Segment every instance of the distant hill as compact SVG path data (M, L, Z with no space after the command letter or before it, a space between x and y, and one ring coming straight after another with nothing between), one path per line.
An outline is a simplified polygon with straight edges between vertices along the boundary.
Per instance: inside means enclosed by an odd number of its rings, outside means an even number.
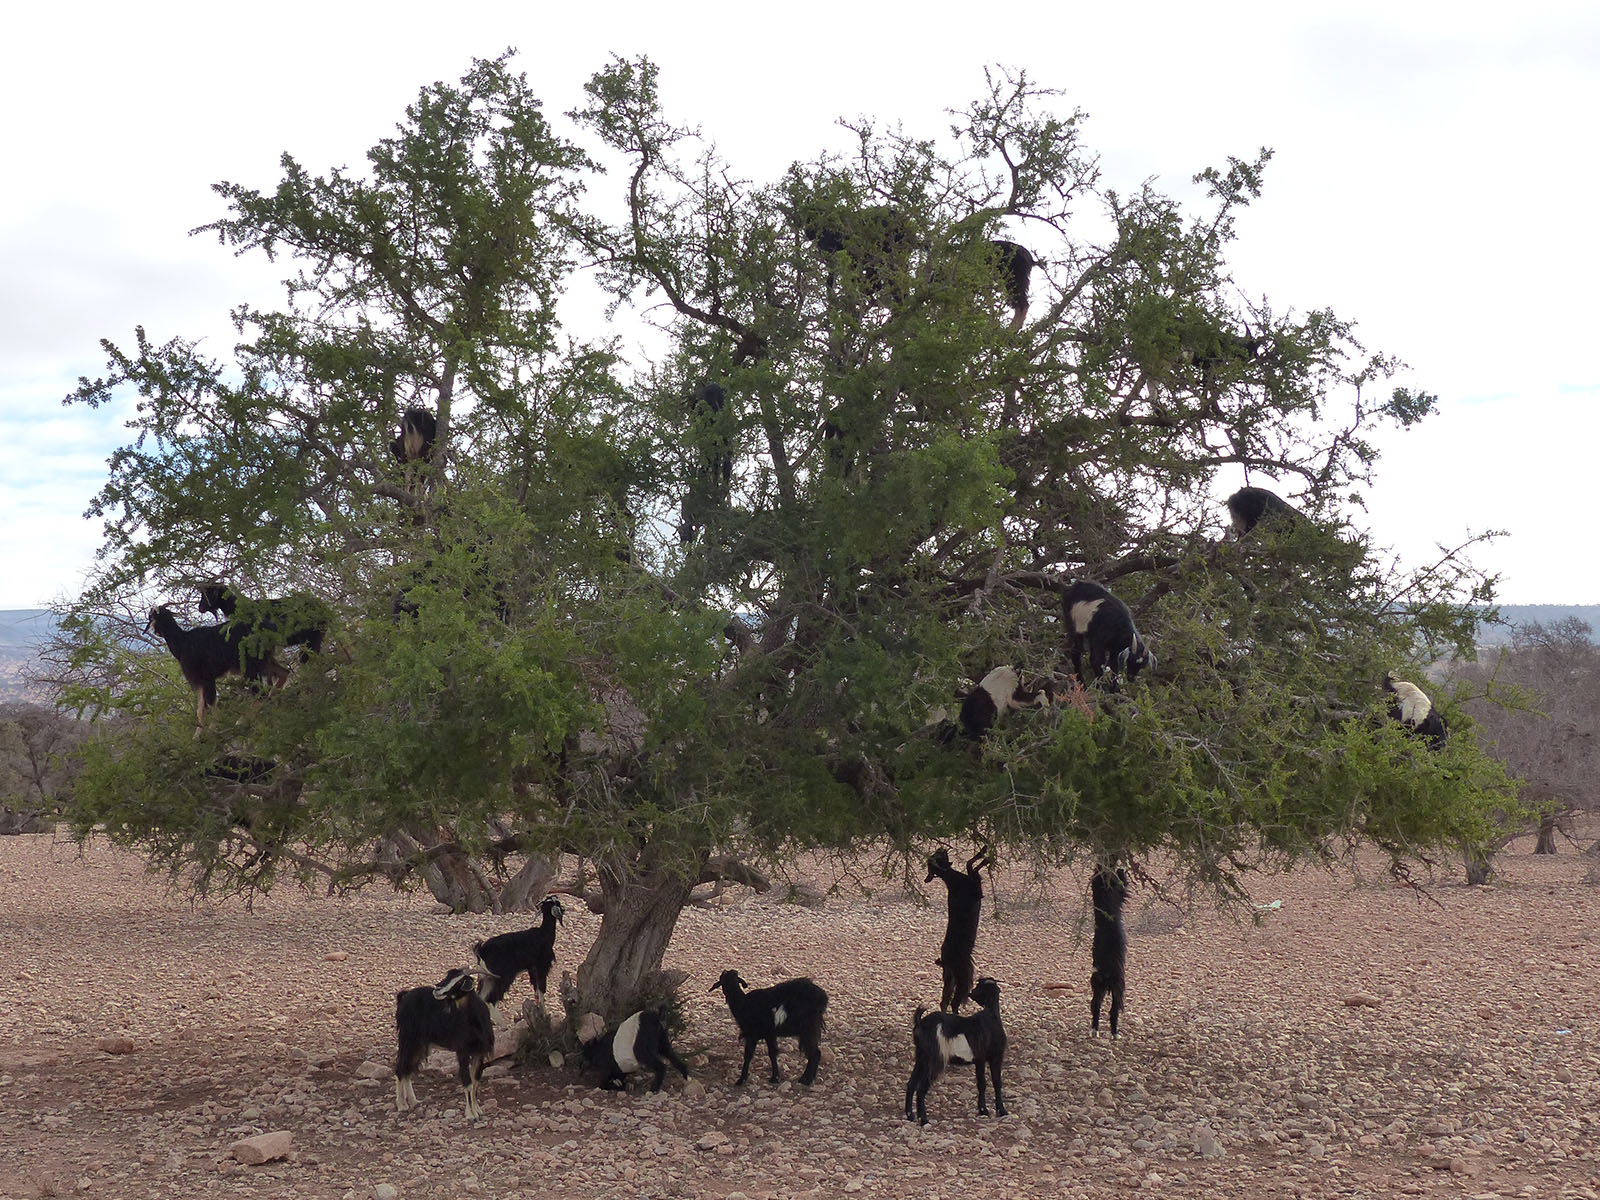
M1485 645L1501 645L1510 642L1512 627L1535 621L1546 625L1568 617L1575 617L1589 624L1592 630L1591 641L1600 640L1600 605L1571 605L1538 604L1534 605L1500 605L1500 624L1486 625L1480 630L1478 642Z
M39 648L54 634L56 627L54 615L47 609L28 609L24 610L0 610L0 703L44 702L44 694L26 684L24 673L34 664Z

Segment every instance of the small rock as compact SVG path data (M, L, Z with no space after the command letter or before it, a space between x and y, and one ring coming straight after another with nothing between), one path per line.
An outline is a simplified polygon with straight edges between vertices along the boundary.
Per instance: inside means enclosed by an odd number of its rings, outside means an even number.
M345 962L349 957L348 952L343 950L335 950L323 955L323 961L332 962Z
M602 1035L605 1031L605 1020L600 1014L593 1012L585 1012L579 1022L577 1032L579 1043L587 1043Z
M397 1200L398 1192L393 1185L386 1183L379 1183L373 1187L374 1200Z
M565 1056L558 1050L552 1050L548 1057L549 1064L554 1069L559 1070L565 1065Z
M822 1066L830 1066L834 1064L837 1058L837 1054L831 1046L824 1045L819 1048L819 1061Z
M695 1144L698 1150L713 1150L730 1142L728 1136L722 1132L713 1130L702 1135Z
M1210 1159L1226 1157L1226 1150L1210 1129L1202 1129L1197 1132L1195 1144L1196 1150L1202 1158Z
M1378 997L1364 992L1355 992L1345 995L1342 999L1342 1003L1348 1007L1369 1007L1376 1008L1381 1006L1382 1000Z
M703 1099L707 1094L705 1086L700 1080L691 1078L684 1083L682 1090L683 1095L689 1099Z
M126 1055L134 1052L136 1048L132 1039L124 1034L116 1034L99 1037L96 1042L96 1047L107 1054L118 1055Z
M392 1068L384 1064L377 1063L370 1060L365 1060L356 1069L356 1077L362 1079L381 1079L389 1077L392 1073Z
M258 1165L284 1157L292 1150L292 1132L284 1130L264 1133L236 1141L229 1147L229 1151L238 1162L247 1165Z

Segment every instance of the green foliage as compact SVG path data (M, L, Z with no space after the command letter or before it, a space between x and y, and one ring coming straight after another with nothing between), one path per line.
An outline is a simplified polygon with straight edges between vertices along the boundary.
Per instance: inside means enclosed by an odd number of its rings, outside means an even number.
M466 864L492 874L510 852L579 852L616 878L667 862L694 874L714 850L769 856L882 838L909 853L963 834L1057 854L1171 855L1227 895L1251 867L1333 856L1364 840L1405 858L1481 837L1509 788L1465 730L1435 754L1383 716L1383 673L1470 638L1489 586L1457 552L1411 575L1383 562L1345 517L1372 473L1374 425L1421 421L1435 398L1403 389L1369 404L1400 364L1364 349L1334 313L1278 314L1264 301L1241 308L1224 256L1239 209L1260 197L1268 153L1202 173L1209 210L1192 216L1149 183L1126 195L1104 187L1078 113L1063 116L1024 78L996 77L943 143L862 126L852 160L800 162L767 186L749 184L660 112L655 65L617 59L594 77L567 141L502 56L423 93L361 171L315 175L287 155L276 191L219 185L230 214L207 228L233 249L285 257L293 267L284 311L237 313L242 342L229 363L144 333L71 399L93 405L136 392L135 441L117 454L95 507L108 531L101 571L64 626L73 664L66 702L125 722L93 747L73 817L213 886L267 886L286 870L337 886ZM144 612L208 579L228 579L249 599L305 593L331 625L329 652L298 667L285 693L261 697L230 679L202 737L171 656L135 638ZM992 666L1007 662L1069 694L1058 592L1073 575L1106 580L1132 605L1162 667L1123 691L1094 689L1059 709L1009 713L983 746L940 736L936 718ZM669 345L630 374L618 343L584 344L561 332L580 262L603 291L608 315L646 304ZM1220 502L1243 468L1274 478L1308 519L1233 542L1218 538ZM1023 238L1041 259L1027 325L1011 329L990 237ZM399 464L388 447L401 411L417 405L440 417L434 460ZM623 162L625 216L609 225L587 195L602 157ZM725 388L726 409L697 412L688 399L702 378Z

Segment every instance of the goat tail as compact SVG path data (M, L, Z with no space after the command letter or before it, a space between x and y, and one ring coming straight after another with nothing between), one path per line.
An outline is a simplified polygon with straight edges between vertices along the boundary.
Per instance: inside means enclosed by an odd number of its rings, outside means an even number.
M913 1031L915 1031L922 1021L928 1010L923 1005L918 1005L915 1011L913 1021Z

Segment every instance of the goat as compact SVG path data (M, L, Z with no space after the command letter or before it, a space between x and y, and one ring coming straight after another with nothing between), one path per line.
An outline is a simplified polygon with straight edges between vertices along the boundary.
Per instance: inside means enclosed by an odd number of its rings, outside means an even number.
M1049 707L1054 701L1053 687L1047 682L1037 690L1024 687L1016 670L1009 666L1000 666L989 671L976 686L964 696L959 713L959 726L962 733L971 740L980 740L997 722L1002 712L1036 706Z
M736 969L724 971L709 991L721 989L744 1042L744 1063L735 1087L747 1083L751 1062L758 1042L765 1040L771 1063L771 1082L775 1085L780 1081L777 1038L794 1036L806 1058L806 1067L798 1082L808 1086L814 1083L820 1061L820 1040L824 1027L828 995L809 978L791 979L767 988L751 991Z
M732 478L732 440L723 414L726 407L726 391L719 383L702 379L690 394L691 435L699 450L700 460L684 501L679 526L680 544L689 544L697 538L706 511L727 504Z
M1087 683L1082 664L1083 650L1088 647L1092 678L1098 680L1107 670L1132 680L1142 669L1155 669L1156 659L1138 633L1127 605L1102 585L1088 580L1075 580L1063 595L1063 607L1074 671L1080 682Z
M534 990L536 1004L542 1009L549 974L555 959L554 942L558 926L564 918L565 910L559 899L553 895L545 898L540 905L541 923L526 930L502 934L474 943L473 950L481 967L490 978L484 991L484 1000L498 1016L498 1007L518 975L525 971Z
M258 639L251 643L253 649L263 649L270 653L282 646L302 646L301 661L306 661L311 653L321 653L329 621L328 607L315 597L303 593L255 602L245 599L245 614L235 620L241 595L230 585L213 581L199 587L199 612L221 615L233 626Z
M1248 486L1238 490L1227 499L1226 504L1230 517L1228 537L1232 540L1242 540L1264 521L1269 528L1283 529L1292 527L1301 517L1298 511L1270 490Z
M1025 322L1029 303L1029 291L1031 274L1037 260L1027 248L1017 243L1001 239L992 239L990 243L996 268L1002 278L1006 301L1013 313L1010 327L1014 331L1020 330Z
M400 435L391 442L391 450L397 460L403 463L432 460L437 436L437 421L434 415L425 409L414 407L406 410L402 418Z
M1129 888L1126 870L1097 865L1091 881L1094 926L1092 946L1091 999L1091 1031L1098 1035L1103 1000L1110 994L1109 1026L1111 1036L1116 1039L1125 990L1126 933L1122 921L1122 910Z
M932 882L936 875L947 885L947 928L936 964L942 967L943 986L940 1010L958 1011L970 996L975 972L973 953L979 925L982 896L981 870L990 863L988 848L982 849L968 860L965 872L954 870L947 849L941 847L927 860L928 871L925 882Z
M601 1087L607 1090L626 1090L626 1075L635 1070L646 1069L655 1071L650 1092L660 1092L668 1062L688 1079L688 1068L671 1048L661 1011L647 1009L635 1013L622 1022L614 1033L604 1034L582 1044L582 1054L587 1065L604 1072Z
M974 1065L976 1069L978 1115L987 1115L985 1074L986 1066L993 1077L996 1116L1003 1118L1008 1114L1002 1098L1001 1071L1007 1038L1000 1018L998 985L993 978L983 977L972 990L972 996L981 1008L970 1018L942 1012L928 1013L920 1005L916 1010L913 1023L914 1066L906 1091L906 1120L913 1120L913 1101L915 1105L915 1119L926 1126L925 1097L931 1085L949 1064Z
M433 1045L456 1052L459 1077L465 1091L465 1112L468 1120L483 1116L476 1092L485 1061L493 1053L494 1035L490 1010L478 993L471 969L455 968L437 985L416 987L396 992L396 1021L398 1048L395 1069L396 1110L403 1112L417 1103L412 1079Z
M891 205L878 205L855 210L811 211L782 208L800 232L828 259L828 281L830 289L834 281L833 256L847 250L860 277L863 294L872 297L896 280L903 270L914 239L911 222L903 212Z
M1414 684L1396 677L1391 671L1385 678L1384 689L1392 695L1389 711L1391 717L1425 740L1431 748L1437 750L1442 746L1448 735L1447 725L1425 692Z
M215 705L217 697L216 684L220 676L237 671L254 682L265 675L281 682L288 673L268 655L255 654L244 648L245 632L228 625L197 626L191 629L182 628L166 605L152 608L146 627L164 640L196 697L196 738L200 735L207 709Z

